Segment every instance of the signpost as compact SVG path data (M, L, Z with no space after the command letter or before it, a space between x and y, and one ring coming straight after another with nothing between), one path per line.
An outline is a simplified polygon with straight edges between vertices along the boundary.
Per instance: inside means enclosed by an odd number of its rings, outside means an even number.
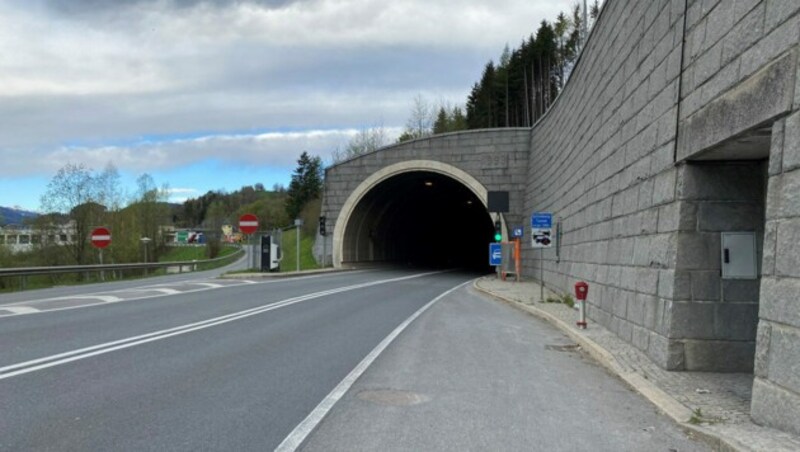
M531 246L535 249L540 249L540 301L543 301L544 288L543 271L544 264L543 253L544 249L552 246L552 212L534 212L531 217Z
M241 216L239 220L239 226L240 232L249 236L251 248L253 257L252 260L252 268L256 268L256 261L255 244L253 240L253 235L258 229L259 225L258 218L254 214L246 213Z
M512 238L522 238L524 234L524 230L523 226L516 226L512 228Z
M93 230L90 235L90 239L93 246L99 249L99 257L100 265L103 265L103 249L110 245L111 241L111 233L107 228L103 227L98 227ZM101 271L100 274L101 281L105 281L104 272L105 271Z

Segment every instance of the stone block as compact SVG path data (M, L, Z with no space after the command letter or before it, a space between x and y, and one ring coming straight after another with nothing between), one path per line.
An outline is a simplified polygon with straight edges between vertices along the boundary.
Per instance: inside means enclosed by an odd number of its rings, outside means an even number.
M632 331L632 339L631 343L640 350L645 351L648 349L650 333L647 329L634 325Z
M656 175L655 177L653 195L652 201L654 205L658 205L671 202L675 199L676 179L677 172L674 168Z
M707 104L691 116L682 120L679 125L677 157L679 161L697 157L703 152L731 137L739 134L790 111L792 107L794 86L796 82L796 53L790 52L784 55L732 89Z
M649 304L656 304L656 298L652 296L641 294L637 294L630 298L627 308L627 319L634 324L641 326L645 326L645 320L646 306Z
M782 119L775 122L773 125L771 133L771 139L768 174L771 176L777 175L783 171L782 167L784 139L785 119Z
M769 359L770 341L772 332L772 327L770 323L763 320L759 322L757 333L756 350L754 361L754 375L757 377L766 378L767 376Z
M735 26L725 37L722 58L723 64L725 64L742 53L760 38L764 32L764 24L765 6L762 2L757 8L753 9L740 21ZM737 2L736 8L734 8L734 15L738 15L736 9L740 7L740 2Z
M753 368L755 351L755 341L747 342L700 340L689 339L684 341L685 370L690 371L729 372L729 373L752 372Z
M794 392L800 392L800 364L797 359L797 352L800 348L800 330L790 327L785 327L773 325L771 329L767 374L770 381Z
M722 300L726 302L736 303L749 302L758 302L760 289L760 280L756 279L757 280L722 280Z
M647 354L653 361L661 367L667 370L678 371L685 369L684 354L684 346L682 342L668 339L664 336L659 334L651 334L648 343L648 347Z
M751 416L756 423L800 435L800 423L796 420L800 419L800 395L772 383L764 378L756 377L754 380L751 407Z
M677 257L676 268L684 270L718 270L721 268L720 259L720 237L719 233L702 233L682 232L678 234Z
M800 219L793 219L779 222L778 226L776 246L776 275L783 276L800 277Z
M724 231L752 231L760 228L763 223L762 210L761 205L750 202L704 202L699 204L698 215L698 230L719 232Z
M679 180L677 185L679 198L683 200L710 201L750 201L756 203L763 202L764 187L763 180L763 165L759 162L738 165L717 164L689 164L681 166Z
M761 274L764 275L775 275L775 257L777 237L777 221L768 221L765 225L764 239L763 240L762 251Z
M774 28L782 23L790 17L800 11L800 3L794 1L778 0L766 0L766 10L765 25L767 30Z
M620 318L617 323L617 328L616 333L620 338L629 343L633 342L632 341L633 327L634 325L630 322L626 321Z
M758 313L759 307L758 303L720 303L716 305L716 315L714 329L716 339L720 339L738 341L754 341L756 338L756 333L758 321Z
M785 119L784 126L782 161L782 170L785 171L800 167L800 110Z
M610 313L617 317L625 318L627 314L627 307L629 298L632 296L632 292L627 291L623 290L618 290L620 291L615 291L615 296L611 300L611 306Z
M672 298L674 293L675 283L675 270L660 270L659 278L658 291L657 295L660 297Z
M694 271L690 272L691 278L691 290L692 294L691 299L694 301L720 301L720 283L721 281L719 271L713 270L715 271Z
M787 278L763 277L760 282L760 318L800 328L800 279Z
M719 70L721 65L722 52L723 44L720 42L713 46L699 57L695 63L693 86L686 88L692 90L701 85Z
M636 269L636 277L637 275L635 290L640 293L653 295L657 294L659 272L657 269L643 268Z
M671 302L671 321L669 337L675 339L715 339L715 332L714 332L716 304L712 303L676 302Z

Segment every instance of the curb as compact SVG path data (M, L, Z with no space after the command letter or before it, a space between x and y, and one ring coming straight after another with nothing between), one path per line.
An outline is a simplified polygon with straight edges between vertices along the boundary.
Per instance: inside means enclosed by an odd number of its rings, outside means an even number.
M480 277L473 282L473 288L485 294L502 301L518 309L526 312L551 323L568 336L597 361L647 399L688 433L710 445L717 451L748 452L752 450L731 440L723 438L718 434L701 427L688 423L693 414L690 409L678 401L638 373L624 370L614 356L607 350L592 340L579 333L575 328L551 314L532 305L528 305L495 293L479 286Z

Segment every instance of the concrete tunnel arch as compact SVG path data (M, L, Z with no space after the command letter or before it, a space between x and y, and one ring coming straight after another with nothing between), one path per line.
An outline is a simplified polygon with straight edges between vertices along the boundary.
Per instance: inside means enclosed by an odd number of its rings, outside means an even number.
M454 166L437 161L427 160L410 160L387 166L370 175L353 190L342 206L333 233L332 255L334 267L339 267L354 260L365 262L372 261L372 255L359 255L359 249L363 254L366 246L365 241L371 237L371 232L365 234L364 228L369 227L368 221L376 222L393 220L389 203L377 205L379 200L371 195L389 183L403 177L407 178L416 176L423 177L427 175L439 176L441 181L451 182L460 186L477 201L476 208L481 208L486 220L482 227L490 228L497 215L486 211L489 190L472 175ZM506 236L504 219L500 216L503 228L503 235ZM372 215L366 217L367 212Z

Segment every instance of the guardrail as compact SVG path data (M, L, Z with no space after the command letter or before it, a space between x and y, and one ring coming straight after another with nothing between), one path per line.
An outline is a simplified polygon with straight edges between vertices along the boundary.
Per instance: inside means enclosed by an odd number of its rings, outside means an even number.
M78 265L43 267L28 267L0 268L0 278L7 277L21 277L23 291L25 288L26 282L25 278L29 276L53 275L57 274L80 273L113 272L127 270L145 270L177 267L178 273L182 273L186 267L191 268L186 271L196 271L197 267L220 262L227 260L233 260L245 254L245 250L242 248L231 254L213 259L184 261L141 263Z

